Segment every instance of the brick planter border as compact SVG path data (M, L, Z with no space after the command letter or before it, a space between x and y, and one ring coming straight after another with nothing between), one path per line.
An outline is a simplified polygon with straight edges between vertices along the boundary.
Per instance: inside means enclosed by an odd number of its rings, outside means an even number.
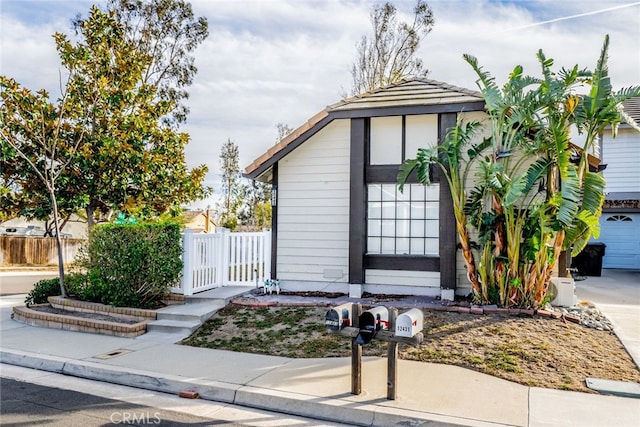
M52 296L47 299L52 307L69 311L73 311L93 313L103 313L111 316L129 320L156 320L156 310L143 309L123 307L117 307L96 303L65 298L58 296Z
M156 312L151 310L106 306L102 304L74 300L57 297L49 297L51 307L72 311L98 313L129 320L140 320L134 324L128 324L83 318L37 311L24 306L13 306L13 319L30 325L58 329L123 337L135 337L146 333L148 322L156 319Z

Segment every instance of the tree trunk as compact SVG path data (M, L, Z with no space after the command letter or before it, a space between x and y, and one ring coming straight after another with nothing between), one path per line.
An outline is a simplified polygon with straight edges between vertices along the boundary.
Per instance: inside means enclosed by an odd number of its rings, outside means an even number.
M54 220L54 226L58 257L59 284L62 298L66 297L66 293L64 285L64 264L62 248L62 243L60 234L60 230L58 218L58 214L57 203L55 195L53 188L49 188L50 197L51 201Z
M91 230L95 225L95 220L94 216L95 212L94 208L90 205L88 205L85 209L85 210L87 217L87 225L89 230Z

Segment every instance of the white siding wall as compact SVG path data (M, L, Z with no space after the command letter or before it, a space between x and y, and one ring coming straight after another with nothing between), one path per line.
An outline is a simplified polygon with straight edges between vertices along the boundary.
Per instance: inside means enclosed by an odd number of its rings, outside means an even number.
M365 292L377 293L419 295L440 296L440 272L408 271L386 270L366 270L365 275L366 285L363 287Z
M609 132L603 135L603 157L602 162L608 165L604 173L606 181L606 192L627 192L640 191L640 169L638 165L640 162L640 133L633 129L625 128L627 129L619 129L617 137L614 140Z
M277 275L282 281L348 282L349 210L350 119L343 119L332 122L279 162L278 177L278 200Z

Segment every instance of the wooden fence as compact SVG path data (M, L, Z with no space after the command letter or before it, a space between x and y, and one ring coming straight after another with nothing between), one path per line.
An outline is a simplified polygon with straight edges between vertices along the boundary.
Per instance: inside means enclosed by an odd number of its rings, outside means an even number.
M0 264L47 265L57 265L58 261L56 239L52 237L20 236L0 236ZM79 248L87 241L83 239L78 239L64 238L62 241L63 259L65 264L73 262L77 255Z

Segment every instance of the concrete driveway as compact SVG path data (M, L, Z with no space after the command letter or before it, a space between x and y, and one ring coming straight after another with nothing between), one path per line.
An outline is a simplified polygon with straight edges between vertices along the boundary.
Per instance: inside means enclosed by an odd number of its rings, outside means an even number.
M640 270L602 269L602 277L588 277L585 281L576 281L576 294L579 300L593 302L599 310L605 314L614 325L616 333L639 368L640 368Z

